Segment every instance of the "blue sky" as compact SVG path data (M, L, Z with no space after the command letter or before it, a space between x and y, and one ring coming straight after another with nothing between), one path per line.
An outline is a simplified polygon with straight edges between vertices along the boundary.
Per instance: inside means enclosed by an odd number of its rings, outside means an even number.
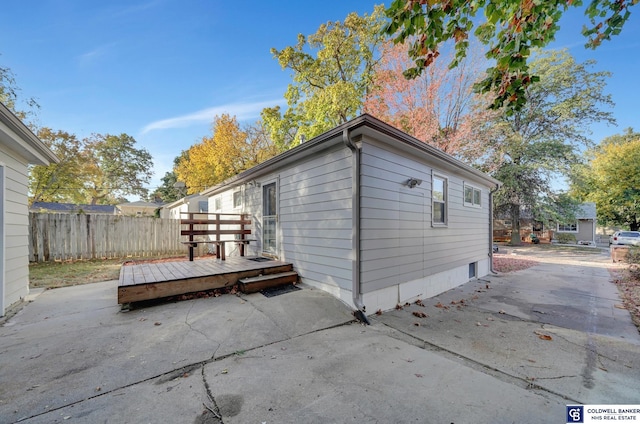
M263 107L285 103L282 97L290 80L290 72L282 70L269 51L271 47L281 48L294 44L298 33L312 34L323 21L343 19L349 12L370 13L374 2L344 0L298 1L138 0L21 0L3 3L3 22L0 32L0 66L12 68L23 97L35 97L39 103L38 124L57 130L64 130L83 138L93 133L130 134L153 155L155 175L150 188L157 186L162 176L171 169L175 157L211 132L210 125L215 114L229 113L248 123L257 120ZM598 62L594 70L612 71L606 91L611 94L616 105L613 111L618 127L592 126L592 139L597 141L631 126L639 130L640 91L636 76L640 67L640 8L636 7L622 34L594 51L585 49L580 29L585 20L578 9L561 21L562 27L552 48L567 47L578 60L594 59Z

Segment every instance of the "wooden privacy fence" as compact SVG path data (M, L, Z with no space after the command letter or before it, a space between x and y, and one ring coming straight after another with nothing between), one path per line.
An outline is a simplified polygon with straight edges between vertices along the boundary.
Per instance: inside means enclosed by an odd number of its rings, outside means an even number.
M159 255L186 254L186 247L180 243L180 220L140 217L104 215L29 213L30 242L29 247L29 261L34 262L44 262L58 260L93 259L109 258L140 257Z

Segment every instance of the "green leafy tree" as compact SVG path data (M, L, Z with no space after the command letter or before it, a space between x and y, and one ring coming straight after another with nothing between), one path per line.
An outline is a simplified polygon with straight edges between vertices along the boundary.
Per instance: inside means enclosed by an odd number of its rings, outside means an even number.
M92 204L106 204L116 202L124 196L135 195L146 198L148 194L148 189L144 187L149 183L152 173L153 162L151 155L145 148L135 148L136 140L132 137L124 133L117 136L95 134L85 141L86 146L87 160L85 167L85 178L83 187L81 191Z
M164 203L170 203L174 202L183 197L182 194L174 185L177 181L177 177L174 171L169 171L161 178L162 184L155 191L150 194L149 200L161 199Z
M577 63L566 50L541 52L531 62L531 69L540 75L540 82L526 89L527 101L519 111L501 114L494 123L496 138L477 165L504 183L495 196L495 211L498 216L509 215L514 225L512 243L519 244L519 220L522 211L527 211L535 217L548 219L559 218L549 215L551 211L559 210L557 196L551 188L552 177L568 175L571 165L579 160L578 150L592 146L585 129L593 122L614 122L610 112L603 111L600 107L613 105L610 96L603 93L608 72L592 72L588 69L594 62Z
M99 204L119 204L127 195L137 195L146 199L148 191L145 187L149 182L152 172L153 163L150 153L145 149L136 148L134 138L123 133L119 136L95 134L79 142L75 135L62 131L53 131L45 127L37 133L41 140L50 147L61 160L59 164L33 167L29 181L31 201L46 201Z
M293 83L289 85L285 95L288 107L283 114L278 106L263 110L262 117L271 137L280 149L284 150L301 142L303 138L310 139L356 116L360 110L371 81L376 60L376 48L382 41L381 31L384 24L384 6L376 6L370 15L349 14L344 21L328 22L320 26L317 32L307 37L300 34L296 45L287 47L282 50L270 49L282 68L292 70Z
M386 34L393 36L396 42L403 42L408 39L412 40L411 55L415 65L406 70L406 76L412 78L423 72L440 53L440 45L444 42L451 40L455 43L456 54L450 66L455 67L466 54L471 32L487 47L486 57L495 61L495 65L487 69L487 75L476 87L478 91L495 93L495 99L492 108L508 107L508 114L520 109L528 99L527 91L531 84L538 81L540 76L528 65L532 49L545 47L554 37L559 28L558 22L563 14L571 7L583 7L583 1L554 2L529 0L504 0L500 2L485 0L470 1L462 0L394 0L386 11L387 15L391 20L385 28ZM586 46L594 49L605 40L610 40L611 36L619 34L630 15L630 8L637 4L639 0L592 0L584 9L590 25L583 28L582 33L588 38ZM483 11L485 21L476 16Z
M62 131L54 131L48 128L41 128L37 135L55 154L60 160L58 164L53 163L47 166L38 165L31 168L29 175L29 184L30 202L37 202L42 201L49 202L60 202L81 203L86 200L78 185L85 178L84 169L87 159L83 144L75 135Z
M571 178L572 182L572 194L585 201L595 201L599 222L603 224L626 226L635 231L640 230L640 134L629 128L622 134L609 137L604 140L596 147L585 154L590 162L574 168Z

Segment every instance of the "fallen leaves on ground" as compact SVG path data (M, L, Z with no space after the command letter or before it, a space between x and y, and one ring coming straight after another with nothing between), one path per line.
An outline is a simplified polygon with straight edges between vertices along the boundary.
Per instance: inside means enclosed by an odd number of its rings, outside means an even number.
M622 300L622 305L617 304L613 305L617 308L628 310L634 323L640 332L640 278L638 278L638 265L631 265L622 270L610 269L609 270L613 278L613 282L617 285L620 296ZM623 305L623 309L619 307Z
M424 318L428 317L428 315L422 312L417 311L412 313L413 315L420 318Z
M554 339L549 335L536 330L535 332L534 330L534 334L538 335L539 338L543 340L547 340L549 341Z
M496 271L504 273L514 272L524 270L539 264L536 260L519 257L513 257L508 255L502 254L493 254L493 266Z

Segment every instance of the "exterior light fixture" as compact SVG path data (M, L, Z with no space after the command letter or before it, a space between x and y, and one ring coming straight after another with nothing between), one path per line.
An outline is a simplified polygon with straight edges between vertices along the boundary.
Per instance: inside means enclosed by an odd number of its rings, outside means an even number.
M414 188L422 183L422 180L414 178L410 178L406 183L406 185L410 188Z

